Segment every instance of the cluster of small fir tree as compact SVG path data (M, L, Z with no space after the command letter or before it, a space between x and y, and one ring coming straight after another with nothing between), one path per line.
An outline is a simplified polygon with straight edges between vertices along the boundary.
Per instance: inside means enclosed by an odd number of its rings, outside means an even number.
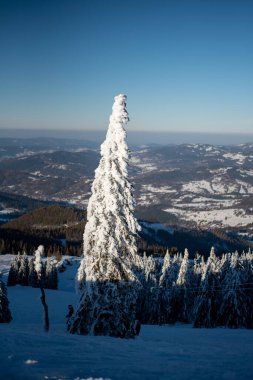
M159 276L157 273L161 264L157 265L158 258L143 256L143 272L140 278L143 285L140 315L141 322L154 324L173 323L177 322L186 323L192 323L194 327L204 327L209 328L220 326L235 328L241 327L248 328L253 328L253 255L250 251L241 255L237 252L226 254L219 258L216 255L213 247L206 262L203 256L197 255L193 260L189 260L189 254L186 249L184 255L178 254L171 257L167 251Z
M42 255L43 253L42 246L39 246L35 253L35 257L30 257L25 254L21 255L19 254L15 257L11 265L8 277L7 286L13 286L19 284L19 285L37 287L41 287L49 289L58 289L58 274L56 266L53 258L47 258L46 260L42 260Z

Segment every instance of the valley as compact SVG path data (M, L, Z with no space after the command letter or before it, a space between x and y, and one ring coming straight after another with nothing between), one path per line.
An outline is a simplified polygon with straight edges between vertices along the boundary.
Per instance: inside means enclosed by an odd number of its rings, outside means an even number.
M226 236L233 239L244 249L253 245L253 144L243 144L230 146L202 144L154 145L131 146L131 158L129 168L130 179L134 186L134 192L137 204L136 213L137 219L152 223L160 223L174 231L182 233L195 231L199 234L213 233ZM64 139L0 139L1 154L0 163L0 219L4 222L37 208L55 204L86 210L95 170L99 161L99 144L92 141ZM166 244L167 234L165 240L160 237L160 243Z

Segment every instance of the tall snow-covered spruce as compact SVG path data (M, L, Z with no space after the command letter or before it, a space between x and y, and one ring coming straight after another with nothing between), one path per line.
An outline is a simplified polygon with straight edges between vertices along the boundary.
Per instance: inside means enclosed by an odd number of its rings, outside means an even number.
M131 184L128 178L128 167L129 153L126 141L126 133L124 127L129 120L128 114L126 110L126 95L119 95L115 97L106 138L101 147L101 159L98 167L95 172L95 177L92 187L92 194L89 200L87 211L87 222L84 233L84 256L78 272L78 287L81 293L80 302L70 330L71 333L115 336L116 337L135 337L135 324L136 304L141 284L135 274L142 262L137 254L137 247L136 243L137 233L140 228L133 215L134 209L134 201Z

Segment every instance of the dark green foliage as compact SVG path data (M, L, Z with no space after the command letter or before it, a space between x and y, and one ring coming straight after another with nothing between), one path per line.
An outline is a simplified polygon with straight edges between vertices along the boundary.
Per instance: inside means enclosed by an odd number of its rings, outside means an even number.
M7 285L9 286L13 286L16 285L17 278L17 274L18 272L14 269L12 265L11 266L9 272Z
M14 220L1 227L4 228L10 228L15 230L24 231L32 229L37 230L45 228L48 231L73 225L76 225L77 222L85 221L86 216L85 212L81 210L55 205L43 208L37 209Z
M58 287L58 273L56 267L54 263L51 259L47 259L45 271L45 278L44 282L45 286L43 287L50 289L57 289Z
M33 257L31 260L30 258L29 265L29 270L28 281L28 285L33 287L37 287L38 280L36 270L35 272L34 259Z
M79 256L81 253L81 247L86 217L86 212L73 208L54 205L35 210L5 224L0 227L1 234L0 245L0 254L23 252L33 253L39 244L43 244L48 255L54 255L59 252L69 255Z
M178 304L177 306L178 301L176 296L175 287L175 283L176 283L180 267L180 256L176 255L170 263L166 269L164 267L160 281L161 301L161 310L162 314L160 318L163 323L175 323L176 319L176 315L178 314Z
M220 300L220 292L221 290L218 284L217 279L214 273L210 273L206 276L208 277L203 285L203 288L196 300L196 305L194 313L194 324L193 322L194 327L204 327L208 328L217 326L218 325L217 321L221 298Z
M17 284L18 282L19 272L21 261L20 255L18 254L15 258L11 265L8 277L7 286L13 286Z
M5 285L0 278L0 323L7 323L11 321L12 317L11 318L11 313L9 307L9 302L7 296L7 290Z

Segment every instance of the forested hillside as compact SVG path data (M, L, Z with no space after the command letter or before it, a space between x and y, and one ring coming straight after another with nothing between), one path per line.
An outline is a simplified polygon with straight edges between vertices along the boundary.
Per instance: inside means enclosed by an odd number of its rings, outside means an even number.
M81 251L81 244L82 236L86 219L86 211L55 205L37 209L1 226L0 253L10 253L25 252L29 254L33 253L39 244L43 244L48 255L59 253L64 253L72 255L80 255Z
M31 255L39 244L43 244L49 255L58 253L74 255L80 255L82 251L82 245L83 233L86 221L86 211L72 207L68 207L57 205L50 205L50 206L38 208L0 226L0 254L10 253L25 252ZM197 228L191 230L184 228L174 229L161 223L156 223L140 220L140 224L142 228L139 233L138 248L140 253L157 254L163 257L168 249L172 252L183 251L185 247L188 247L191 258L197 252L208 256L211 246L215 246L218 254L236 250L242 251L253 247L252 242L242 239L241 236L235 233L228 233L222 229L215 229L208 231Z

